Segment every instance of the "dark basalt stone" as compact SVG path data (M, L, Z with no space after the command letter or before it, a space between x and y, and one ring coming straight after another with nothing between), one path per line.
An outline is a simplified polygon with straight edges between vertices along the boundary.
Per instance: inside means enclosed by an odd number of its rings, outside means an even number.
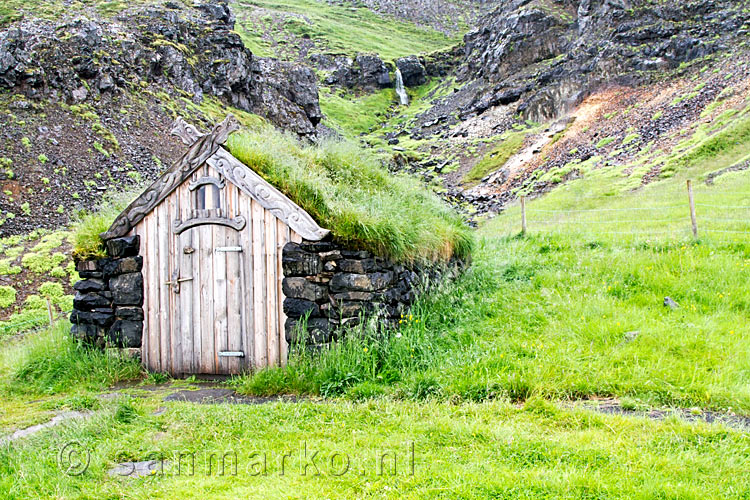
M331 322L325 318L309 318L306 323L307 331L301 331L301 321L290 318L285 323L286 341L292 345L302 342L306 344L318 344L330 342L332 334Z
M400 58L396 60L396 65L401 72L404 84L407 87L412 87L422 85L427 82L427 73L425 68L417 56L412 55L407 57Z
M142 343L143 323L139 321L117 320L110 328L108 334L108 340L117 347L130 348L137 348L141 347Z
M138 235L124 237L111 239L106 242L107 252L108 256L112 258L119 258L135 256L139 254L140 244L140 236Z
M122 274L109 280L109 285L112 295L114 303L119 306L126 305L139 306L143 304L143 275L139 272Z
M115 315L117 319L132 321L144 321L144 311L142 307L132 306L125 306L123 307L117 307L115 310Z
M106 285L104 281L100 279L85 279L74 283L73 289L84 294L92 292L98 292L106 290Z
M337 264L340 271L347 273L354 273L363 274L374 270L377 268L375 260L371 258L367 259L357 260L346 259L340 260Z
M282 283L282 287L284 295L289 298L299 298L314 302L319 302L326 299L328 295L327 288L321 285L313 283L302 277L292 277L290 278L285 278Z
M376 294L372 292L346 292L340 293L333 295L334 301L370 301L375 300Z
M81 311L91 311L96 308L105 308L111 306L111 299L107 298L106 294L93 292L89 293L83 293L77 292L74 297L74 309Z
M77 324L74 323L71 329L71 335L75 338L80 340L88 344L93 344L98 336L99 330L95 325L85 323Z
M113 276L121 274L139 272L142 270L143 264L143 256L132 256L128 257L115 259L108 259L102 263L102 269L104 276Z
M283 309L285 314L291 318L299 318L308 313L312 316L317 316L320 312L320 307L314 302L308 300L293 298L287 298L284 300Z
M300 276L310 276L319 274L322 269L322 262L319 255L305 251L297 243L287 243L283 249L282 260L282 264L285 276L289 277Z

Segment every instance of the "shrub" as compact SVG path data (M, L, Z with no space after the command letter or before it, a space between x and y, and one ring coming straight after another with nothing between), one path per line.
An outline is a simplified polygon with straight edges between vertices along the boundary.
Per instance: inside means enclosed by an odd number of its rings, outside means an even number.
M11 286L0 286L0 308L6 308L14 304L16 300L16 290Z
M4 259L0 261L0 275L11 275L18 274L22 271L20 267L12 264L13 259Z

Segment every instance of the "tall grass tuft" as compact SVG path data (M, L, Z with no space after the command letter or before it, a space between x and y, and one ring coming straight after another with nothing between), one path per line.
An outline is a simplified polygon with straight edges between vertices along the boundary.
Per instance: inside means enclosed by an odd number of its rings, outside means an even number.
M123 192L105 197L94 211L85 211L78 214L73 226L74 257L82 260L106 257L106 251L99 235L107 231L114 220L142 190L144 186L139 186Z
M76 390L101 390L119 381L139 378L142 374L141 364L135 360L125 359L82 345L69 334L70 326L69 322L60 322L49 329L30 336L17 345L6 350L0 360L0 372L5 375L0 382L0 389L7 392L19 394L54 394Z
M333 232L335 239L345 245L371 251L400 262L428 262L445 261L454 256L465 258L469 255L473 246L473 232L464 224L459 215L417 181L406 176L391 174L368 152L350 142L334 140L326 140L316 146L303 146L297 139L270 129L233 134L228 143L232 154L278 188L309 213L320 224Z
M458 326L469 315L477 313L477 309L468 307L475 297L488 293L497 285L489 270L483 266L474 266L454 282L445 282L436 286L431 292L421 295L408 314L404 314L398 329L381 329L376 318L342 333L341 338L326 350L313 352L304 347L304 338L292 350L286 368L270 368L251 375L236 378L231 382L240 392L264 396L287 393L320 395L330 397L345 395L354 399L361 399L397 390L407 396L411 395L413 385L420 384L421 373L439 368L447 353L458 351L473 342L472 334ZM425 390L416 388L417 396L425 395Z

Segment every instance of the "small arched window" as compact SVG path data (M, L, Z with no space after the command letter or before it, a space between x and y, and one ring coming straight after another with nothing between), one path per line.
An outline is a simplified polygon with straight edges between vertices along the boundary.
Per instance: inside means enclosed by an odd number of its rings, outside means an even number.
M215 209L221 208L220 191L217 185L210 184L201 185L195 192L196 200L196 208L200 210Z
M205 176L199 178L191 183L189 188L194 194L194 208L198 210L213 210L221 208L221 193L225 180L209 176Z

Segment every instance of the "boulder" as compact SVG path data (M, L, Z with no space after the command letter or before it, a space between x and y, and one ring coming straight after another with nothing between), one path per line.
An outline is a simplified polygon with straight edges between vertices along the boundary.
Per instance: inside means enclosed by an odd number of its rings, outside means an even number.
M403 79L404 85L407 87L412 87L422 85L427 82L427 73L425 68L417 56L412 55L407 57L400 58L396 60L396 65L400 71Z
M386 66L379 56L372 54L357 54L355 62L359 70L359 75L358 80L360 85L364 87L387 88L391 86L390 74Z

